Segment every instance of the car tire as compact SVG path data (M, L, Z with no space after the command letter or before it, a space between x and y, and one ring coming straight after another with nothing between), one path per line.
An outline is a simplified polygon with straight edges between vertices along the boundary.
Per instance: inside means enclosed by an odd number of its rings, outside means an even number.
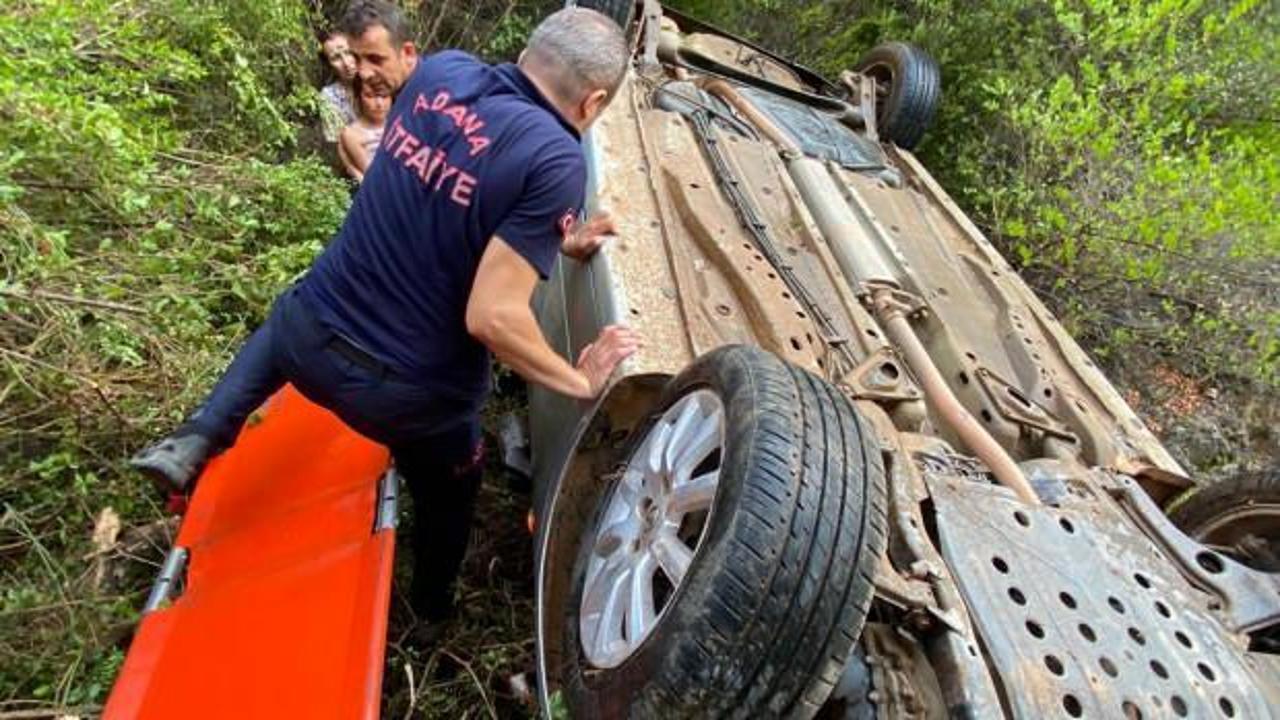
M862 629L873 593L873 572L886 544L885 470L871 428L847 398L827 382L753 346L727 346L701 357L669 384L650 419L633 432L626 461L600 505L576 559L563 634L562 690L573 717L813 717L832 691ZM650 630L622 660L606 668L594 663L584 641L588 570L602 551L597 543L611 517L608 513L638 458L671 457L679 450L654 454L653 437L679 438L676 425L695 396L706 423L720 407L722 445L708 456L718 481L682 579L673 583ZM611 553L626 545L609 543ZM623 616L624 628L634 615Z
M1192 491L1176 499L1169 509L1170 519L1184 532L1201 543L1221 548L1224 553L1251 567L1268 572L1280 572L1280 469L1244 473Z
M874 77L878 84L876 120L879 135L910 151L919 144L934 118L941 94L941 76L937 63L926 51L915 45L899 42L891 42L877 46L861 58L855 67L857 72Z
M576 6L594 10L612 19L625 32L627 31L635 11L635 0L577 0Z

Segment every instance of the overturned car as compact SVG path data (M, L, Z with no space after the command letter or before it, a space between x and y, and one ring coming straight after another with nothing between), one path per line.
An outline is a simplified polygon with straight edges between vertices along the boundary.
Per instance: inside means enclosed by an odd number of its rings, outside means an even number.
M879 46L834 82L650 0L578 2L610 15L634 38L634 64L616 101L584 141L590 167L590 203L614 213L620 236L587 265L564 260L536 303L543 331L571 359L605 326L625 322L647 340L598 403L588 406L535 389L529 416L538 529L538 657L544 709L561 706L580 717L1271 717L1280 714L1280 669L1270 628L1280 620L1280 579L1239 554L1203 545L1171 524L1159 505L1193 483L1071 337L913 155L940 97L939 69L922 50L899 42Z

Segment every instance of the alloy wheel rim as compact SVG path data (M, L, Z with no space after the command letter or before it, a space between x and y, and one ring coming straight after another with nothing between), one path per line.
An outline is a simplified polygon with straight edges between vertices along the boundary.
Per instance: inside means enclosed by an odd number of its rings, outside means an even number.
M598 668L614 668L626 661L652 632L672 603L701 543L714 506L724 442L724 405L710 390L697 390L679 399L655 422L626 464L608 498L604 515L593 538L578 616L582 647L589 663Z

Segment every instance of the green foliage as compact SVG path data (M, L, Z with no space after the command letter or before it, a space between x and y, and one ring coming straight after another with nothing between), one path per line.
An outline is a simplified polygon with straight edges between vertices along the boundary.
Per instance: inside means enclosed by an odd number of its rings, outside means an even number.
M525 38L541 18L564 5L560 0L482 0L478 2L454 2L447 0L443 2L406 4L407 17L418 30L416 34L418 47L428 52L448 47L465 49L491 62L514 61L524 45Z
M944 72L944 99L939 118L920 152L931 169L1094 350L1118 360L1139 349L1163 354L1193 377L1280 385L1277 312L1280 276L1280 165L1279 94L1280 14L1261 0L1085 0L961 2L957 0L800 2L693 0L676 4L725 27L741 29L829 74L853 65L875 43L891 39L916 41L937 57Z
M517 13L508 13L501 17L488 40L484 44L481 50L482 55L492 58L508 58L515 57L524 46L525 41L535 24L533 16Z
M91 531L102 507L113 506L127 527L148 527L161 516L147 488L121 466L124 457L188 412L248 329L261 319L274 295L304 270L340 221L348 202L347 187L316 159L279 160L295 146L299 123L308 121L316 93L309 83L314 57L305 5L282 0L209 3L196 0L88 0L82 3L18 0L0 8L0 216L0 587L0 683L8 697L31 698L65 706L101 704L123 657L116 629L133 622L150 569L127 582L95 572ZM165 543L158 540L134 550L158 560Z
M340 13L344 2L299 3L292 0L11 0L0 7L0 441L0 708L10 700L39 701L53 707L100 707L123 660L126 637L173 532L149 487L122 462L146 442L171 428L198 402L249 330L261 322L273 297L304 271L336 228L349 204L349 187L305 149L316 108L317 58L311 28ZM548 2L423 3L406 8L427 50L459 44L494 59L511 59ZM117 543L104 552L91 539L106 507L118 513L123 527ZM526 662L523 643L476 665L482 672L513 672ZM452 693L459 707L475 707L468 681Z

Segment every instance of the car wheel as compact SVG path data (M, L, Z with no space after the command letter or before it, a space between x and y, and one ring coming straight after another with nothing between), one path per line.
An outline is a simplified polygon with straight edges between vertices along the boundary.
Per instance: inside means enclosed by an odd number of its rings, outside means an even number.
M1245 473L1193 491L1175 501L1170 511L1170 519L1189 536L1255 569L1271 572L1280 572L1280 469L1263 472Z
M576 6L595 10L613 19L625 32L628 28L635 10L635 0L578 0Z
M878 45L860 59L855 67L856 71L874 78L877 84L876 115L877 129L881 137L888 139L904 149L912 149L918 145L933 119L940 99L941 79L938 65L930 55L918 46L900 42L892 42Z
M703 356L671 382L651 419L633 431L625 461L617 470L581 543L574 571L561 645L563 693L574 717L812 717L830 694L860 633L873 592L872 575L885 544L885 471L870 429L847 398L828 383L757 348L731 345Z

